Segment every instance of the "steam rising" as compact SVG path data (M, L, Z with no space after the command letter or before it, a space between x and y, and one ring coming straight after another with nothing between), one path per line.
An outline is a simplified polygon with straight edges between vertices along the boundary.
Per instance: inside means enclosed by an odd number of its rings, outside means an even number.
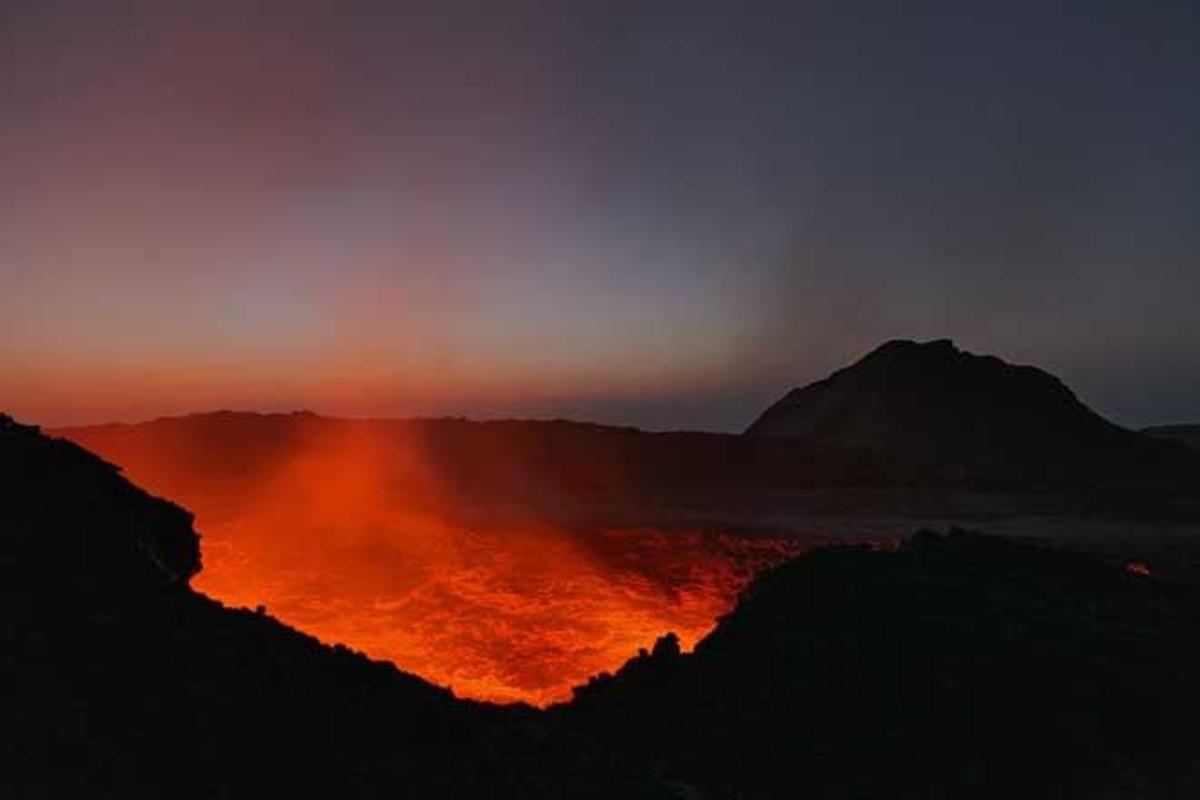
M231 446L159 435L147 442L119 436L100 442L76 437L126 467L132 479L193 509L202 538L204 568L193 585L232 606L265 606L271 615L329 642L341 642L473 698L546 704L569 698L571 687L602 671L612 670L667 631L675 631L688 649L709 630L755 572L797 552L795 543L777 539L745 539L710 533L633 529L580 531L545 521L467 518L459 506L462 492L448 490L417 436L381 436L367 425L305 426L289 440Z

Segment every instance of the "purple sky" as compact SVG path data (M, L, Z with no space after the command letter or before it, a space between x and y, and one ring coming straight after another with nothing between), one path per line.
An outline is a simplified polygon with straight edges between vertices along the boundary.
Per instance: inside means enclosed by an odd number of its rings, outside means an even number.
M963 346L1055 370L1097 409L1128 425L1200 418L1200 13L1194 3L478 3L74 3L8 2L0 32L7 78L0 86L0 407L30 421L52 423L131 419L219 407L314 410L355 415L569 416L655 427L740 428L787 387L820 377L888 338L952 337Z

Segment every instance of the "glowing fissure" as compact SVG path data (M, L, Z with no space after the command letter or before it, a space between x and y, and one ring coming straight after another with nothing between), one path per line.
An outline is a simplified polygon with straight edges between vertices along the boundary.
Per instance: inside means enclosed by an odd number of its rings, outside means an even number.
M611 671L666 632L674 630L687 650L706 634L756 572L799 552L798 544L783 539L751 539L708 533L633 529L575 532L550 524L465 525L438 511L441 497L431 471L402 448L367 435L317 436L260 465L253 487L220 471L210 476L169 455L171 444L139 449L110 442L82 441L124 467L133 480L194 510L202 537L203 569L194 581L196 588L233 606L266 606L270 614L325 641L340 642L472 698L545 704L570 698L570 689L598 672Z

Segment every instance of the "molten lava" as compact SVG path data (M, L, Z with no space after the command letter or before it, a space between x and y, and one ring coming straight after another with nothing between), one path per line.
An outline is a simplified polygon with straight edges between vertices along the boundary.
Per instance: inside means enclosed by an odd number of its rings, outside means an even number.
M799 552L793 541L646 529L579 531L548 523L467 524L448 512L438 476L416 449L355 427L335 434L328 431L258 450L253 464L206 442L199 457L196 442L74 435L80 442L125 467L132 480L193 510L202 536L203 570L193 583L199 589L233 606L265 606L271 615L329 642L341 642L453 689L458 695L494 701L525 701L541 705L569 698L571 687L602 671L611 671L667 631L675 631L686 650L707 632L756 572Z

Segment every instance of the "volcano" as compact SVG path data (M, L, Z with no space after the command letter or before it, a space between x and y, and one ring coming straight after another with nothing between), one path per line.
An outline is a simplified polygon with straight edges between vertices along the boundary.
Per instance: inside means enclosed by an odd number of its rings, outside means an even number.
M738 592L759 571L800 552L791 537L734 535L714 527L660 527L642 519L593 518L586 524L556 508L586 509L615 494L626 507L639 494L623 486L630 476L606 456L606 443L628 435L554 423L473 425L454 421L337 420L306 413L269 415L219 413L61 432L121 467L136 483L193 510L204 545L204 568L192 585L228 605L259 608L328 642L345 643L474 699L544 705L569 699L572 687L596 673L620 667L627 657L670 630L689 649L732 605Z
M1093 557L964 533L916 535L902 544L825 548L784 563L757 579L691 654L672 635L576 690L571 702L544 710L463 701L411 674L287 627L265 609L230 609L192 590L199 545L189 512L127 483L115 467L76 447L0 417L0 673L6 677L0 752L14 755L0 774L0 794L6 797L247 798L268 796L572 798L784 797L801 792L826 797L1195 797L1200 777L1191 730L1200 710L1197 589ZM506 647L521 632L496 630L481 646Z
M964 492L977 484L1012 484L1044 494L1072 487L1169 486L1199 460L1186 448L1121 429L1085 407L1061 381L1040 370L964 353L945 340L923 344L891 341L850 367L789 395L764 413L745 435L646 432L563 421L339 420L308 413L268 414L222 412L56 431L113 462L135 483L192 510L204 542L204 568L194 585L225 603L268 612L329 642L346 643L475 699L549 704L566 700L574 687L672 630L687 650L704 636L755 574L828 538L809 512L816 503L862 515L869 501L911 519L948 511L944 483ZM1007 514L1015 508L1007 496L987 501ZM838 539L856 535L852 522L838 527ZM1148 505L1166 507L1157 493ZM933 486L932 499L917 496Z

